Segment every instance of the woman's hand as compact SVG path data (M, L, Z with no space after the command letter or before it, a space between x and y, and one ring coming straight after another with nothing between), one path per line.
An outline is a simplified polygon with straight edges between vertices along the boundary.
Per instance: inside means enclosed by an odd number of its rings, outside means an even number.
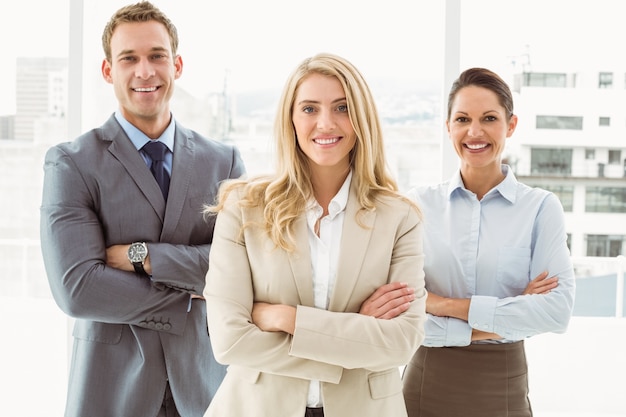
M548 276L548 272L546 271L541 273L534 279L529 283L522 294L524 295L535 294L546 294L550 293L550 291L558 286L558 277L554 276L549 278L545 278Z
M376 318L387 319L391 319L396 317L408 310L411 302L415 299L414 288L410 288L407 283L393 282L381 286L367 299L363 302L358 314L368 315Z
M253 303L252 316L253 323L263 331L274 332L282 331L293 335L295 328L296 308L288 305L264 303L262 302Z

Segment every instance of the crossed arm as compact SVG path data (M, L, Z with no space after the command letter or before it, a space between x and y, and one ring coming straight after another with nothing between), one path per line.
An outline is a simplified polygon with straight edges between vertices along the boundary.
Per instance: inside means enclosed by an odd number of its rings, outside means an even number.
M427 313L437 316L444 317L452 317L467 321L470 307L470 298L448 298L429 292L426 304L426 309ZM529 283L521 295L534 294L546 294L558 286L558 277L554 276L548 278L548 272L542 272ZM472 341L491 339L501 339L500 335L493 333L484 332L479 330L472 329Z
M359 313L377 318L388 319L396 317L408 309L411 302L415 299L414 288L408 287L407 283L397 282L392 282L379 287L361 306ZM261 330L268 331L282 331L291 334L295 332L296 307L282 304L254 303L252 314L253 321Z
M379 287L361 306L359 313L382 319L391 319L406 311L415 297L413 288L408 287L406 283L394 282ZM293 334L295 330L296 307L282 304L255 303L253 308L252 315L253 322L263 331L280 331ZM429 292L426 304L426 312L436 316L453 317L467 321L470 307L470 298L448 298ZM558 286L558 277L548 277L548 272L543 272L530 282L522 294L546 294ZM474 329L472 335L472 340L500 339L499 334L484 332Z

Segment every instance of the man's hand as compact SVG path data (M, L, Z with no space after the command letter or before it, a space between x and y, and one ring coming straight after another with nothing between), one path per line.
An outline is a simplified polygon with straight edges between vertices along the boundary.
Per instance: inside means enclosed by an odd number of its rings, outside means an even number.
M363 302L359 311L360 314L367 315L377 318L386 319L391 319L396 317L408 310L411 302L415 299L414 288L409 288L407 283L393 282L379 287L368 299Z

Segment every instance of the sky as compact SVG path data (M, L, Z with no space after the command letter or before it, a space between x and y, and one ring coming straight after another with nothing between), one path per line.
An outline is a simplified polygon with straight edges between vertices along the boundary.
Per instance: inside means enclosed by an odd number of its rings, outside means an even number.
M443 60L443 24L445 0L318 0L314 2L298 2L287 0L154 0L171 18L178 28L181 39L180 50L184 63L184 72L178 84L197 96L221 90L227 72L231 90L238 91L271 88L279 89L291 70L305 57L321 51L337 53L352 61L369 80L409 81L415 85L435 83L442 78ZM532 70L576 72L590 66L625 72L626 62L621 43L626 37L626 27L620 20L621 0L595 0L591 2L574 2L566 0L460 0L462 9L461 32L461 69L471 66L484 66L506 75L528 54ZM0 38L4 40L0 65L0 115L14 112L15 59L19 56L68 56L69 5L81 0L31 0L27 2L3 2L0 6ZM99 72L102 57L100 38L102 28L112 13L128 0L84 0L86 25L83 42L86 53L85 71Z

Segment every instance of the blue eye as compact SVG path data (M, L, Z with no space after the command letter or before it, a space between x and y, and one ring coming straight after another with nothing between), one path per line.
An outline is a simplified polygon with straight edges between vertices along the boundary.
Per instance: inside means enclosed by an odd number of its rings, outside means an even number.
M340 104L337 108L338 111L343 112L347 112L348 110L348 106L345 104L341 105Z
M306 106L301 110L305 113L312 113L314 110L315 109L311 106Z

